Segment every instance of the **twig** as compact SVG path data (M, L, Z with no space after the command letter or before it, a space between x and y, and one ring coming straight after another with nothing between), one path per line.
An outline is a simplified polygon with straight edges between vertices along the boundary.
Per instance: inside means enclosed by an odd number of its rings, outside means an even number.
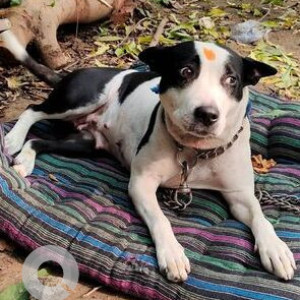
M140 19L137 23L133 25L132 30L129 31L124 38L118 45L118 47L120 47L124 45L128 40L132 32L133 32L145 21L151 18L147 17L143 17L145 18Z
M166 25L168 21L168 18L166 17L164 17L159 24L155 33L150 44L150 46L156 46L159 42L160 36L163 34L164 28Z
M113 6L109 4L106 0L97 0L100 2L104 5L110 8L113 8Z
M265 13L259 20L259 22L261 22L265 20L266 18L270 13L271 12L271 8L264 8L263 6L264 11L265 9Z
M99 286L92 289L92 290L82 296L83 298L87 298L88 297L101 288L101 286Z

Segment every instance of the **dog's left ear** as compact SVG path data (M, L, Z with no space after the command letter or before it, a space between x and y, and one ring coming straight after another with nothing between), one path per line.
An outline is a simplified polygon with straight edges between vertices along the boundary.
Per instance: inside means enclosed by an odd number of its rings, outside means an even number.
M152 71L160 73L161 69L162 69L166 62L164 62L165 54L164 56L165 50L167 48L163 47L155 46L157 47L151 47L146 49L139 54L139 58L140 60L148 65Z
M244 86L257 84L259 80L263 77L274 75L277 73L277 70L269 65L255 60L251 58L247 57L243 59L243 82Z

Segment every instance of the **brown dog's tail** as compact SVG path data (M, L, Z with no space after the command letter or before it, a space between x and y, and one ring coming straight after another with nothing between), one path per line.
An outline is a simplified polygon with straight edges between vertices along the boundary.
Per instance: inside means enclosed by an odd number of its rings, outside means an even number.
M51 69L35 61L28 53L23 45L19 41L12 31L9 29L0 33L0 37L3 42L5 48L6 48L12 53L15 58L19 61L27 68L37 77L51 86L55 86L62 78L62 77Z

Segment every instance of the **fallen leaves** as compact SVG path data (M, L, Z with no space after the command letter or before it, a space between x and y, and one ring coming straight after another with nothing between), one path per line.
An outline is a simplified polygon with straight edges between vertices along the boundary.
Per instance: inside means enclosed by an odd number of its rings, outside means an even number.
M257 154L259 155L253 155L251 158L252 164L254 171L255 171L260 174L265 174L269 172L270 168L274 167L276 164L276 162L272 159L264 159L261 154Z
M226 16L227 14L224 10L219 8L220 7L213 7L213 9L212 7L208 13L208 17L209 16L213 18L218 18Z
M250 57L257 60L262 61L276 68L278 71L277 75L261 80L265 83L269 85L275 86L276 91L279 95L288 98L300 99L300 67L299 63L292 53L287 53L280 47L276 45L269 42L261 42L250 52Z
M284 2L283 0L263 0L262 3L265 4L271 4L273 5L282 6Z
M22 79L20 77L16 76L10 76L12 77L5 78L7 83L8 88L13 89L11 90L16 90L20 88L20 87L25 84L23 82L22 84Z
M125 67L130 65L133 61L137 59L139 53L145 48L149 46L158 27L160 22L164 17L168 18L166 24L162 33L157 40L160 45L166 46L170 46L182 41L199 40L215 42L222 44L226 44L230 37L232 20L231 15L234 14L243 20L251 18L264 18L254 21L259 23L262 29L262 33L258 39L263 38L265 32L272 30L277 30L283 28L296 28L297 20L294 8L289 8L280 16L276 15L269 18L270 9L265 7L259 6L255 7L251 2L238 2L230 0L219 6L212 6L209 1L204 1L200 3L194 0L183 0L179 1L163 0L150 1L150 0L139 1L130 17L124 23L116 25L110 21L103 22L99 28L99 33L95 38L95 49L89 55L90 62L98 66L105 65L113 65L119 67ZM265 83L269 84L273 87L272 80L275 80L274 86L279 95L291 98L297 98L298 79L297 70L294 66L289 64L284 61L285 67L291 66L285 70L283 64L279 74L284 78L282 83L279 76L266 79ZM260 44L256 46L250 46L245 51L252 51L251 56L257 56L257 59L267 62L274 61L271 53L268 61L264 61L269 52L265 53L264 47L260 48ZM278 61L285 57L281 55ZM272 2L270 5L278 5Z

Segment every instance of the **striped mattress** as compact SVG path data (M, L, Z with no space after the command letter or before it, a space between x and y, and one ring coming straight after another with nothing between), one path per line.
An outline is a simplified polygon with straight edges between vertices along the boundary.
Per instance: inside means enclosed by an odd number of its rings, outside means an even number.
M4 123L0 129L1 148L0 155L0 230L25 249L32 250L43 245L53 244L67 249L75 257L81 273L104 284L129 294L145 299L167 300L172 299L258 299L269 300L300 299L300 275L298 271L291 282L280 281L263 269L258 256L254 251L254 239L248 227L233 219L226 203L218 192L204 191L195 191L193 202L182 213L169 209L161 200L160 205L171 223L178 240L184 247L191 262L192 272L186 282L178 284L168 282L159 272L153 244L146 227L137 214L127 194L129 174L115 159L106 154L93 158L73 158L56 155L43 154L38 157L33 174L24 180L10 167L12 158L6 155L3 146L3 135L12 127L12 123ZM253 153L275 159L278 163L267 175L256 175L256 191L267 191L269 195L292 202L294 208L300 207L300 102L286 102L251 91L250 97L253 103L251 114L252 134L251 141ZM300 260L300 214L295 210L289 210L283 205L271 201L262 203L264 213L274 226L277 233L289 246L293 252L299 268ZM53 138L53 123L41 122L32 128L30 136Z

